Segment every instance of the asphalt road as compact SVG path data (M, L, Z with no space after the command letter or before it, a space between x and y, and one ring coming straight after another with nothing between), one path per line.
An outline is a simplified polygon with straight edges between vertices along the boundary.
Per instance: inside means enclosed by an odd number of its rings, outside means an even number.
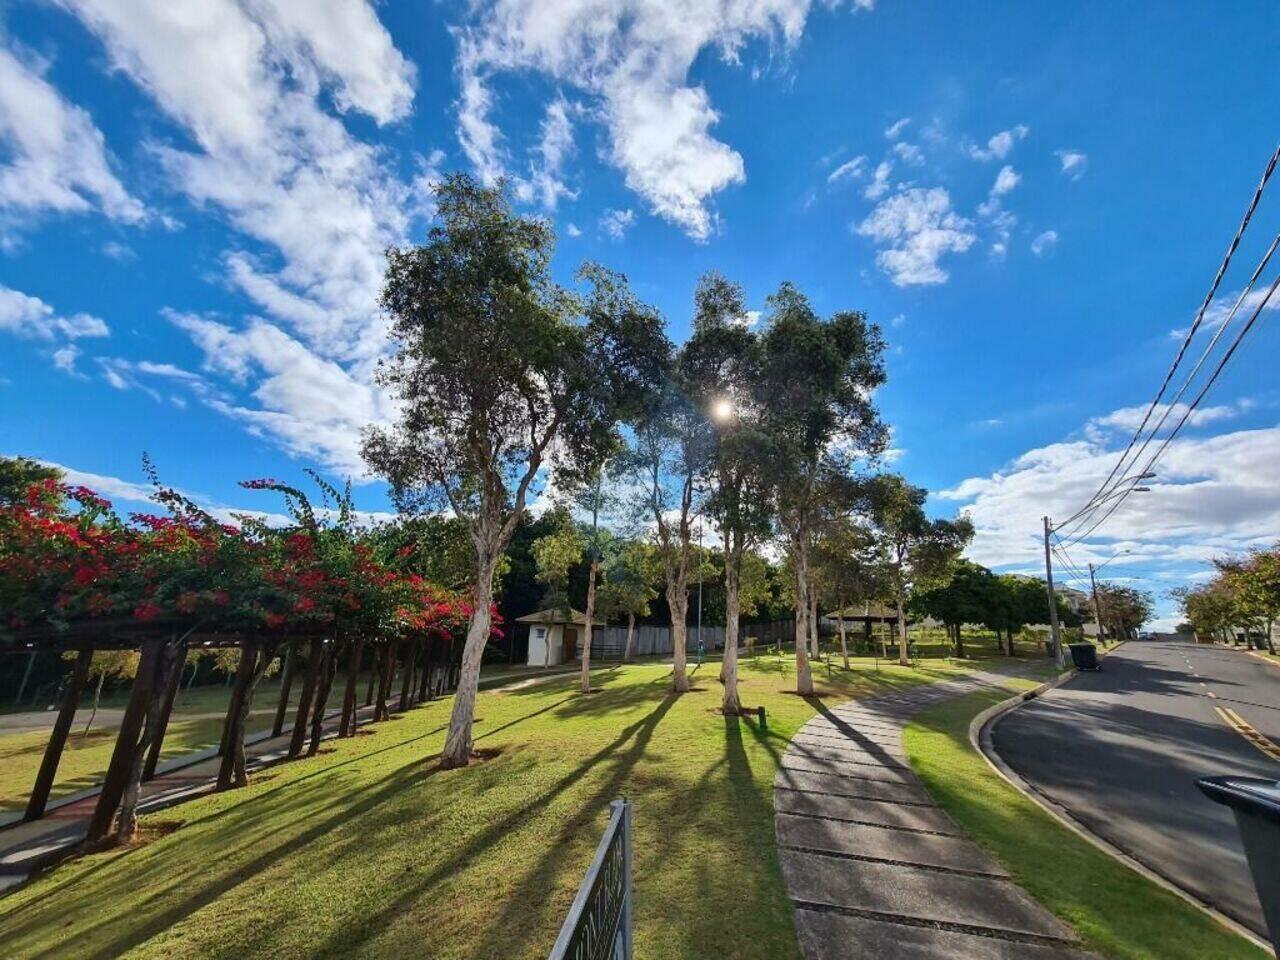
M1280 746L1280 669L1241 652L1171 639L1127 642L1103 661L1103 672L1080 674L1069 683L1007 715L992 730L994 746L1007 763L1038 790L1070 811L1078 820L1144 864L1266 938L1265 923L1231 811L1206 799L1194 785L1196 777L1219 774L1280 778L1280 762L1269 757L1229 725L1214 708L1231 709L1271 741Z

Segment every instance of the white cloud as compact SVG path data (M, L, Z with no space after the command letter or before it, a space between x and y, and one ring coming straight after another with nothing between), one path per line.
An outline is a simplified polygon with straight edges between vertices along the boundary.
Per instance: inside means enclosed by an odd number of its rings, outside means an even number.
M902 314L897 314L890 320L890 326L895 329L898 329L902 327L906 324L907 320L906 316Z
M38 212L81 213L97 209L110 218L127 223L138 223L145 218L145 207L129 193L113 172L103 136L86 111L66 101L42 76L46 65L35 61L24 62L11 50L0 46L0 162L0 236L8 224L20 223Z
M137 254L132 248L125 244L115 241L106 241L102 247L102 254L110 258L122 262L130 261L137 258Z
M922 150L916 145L905 141L900 141L893 144L893 152L905 163L914 166L921 166L924 162L924 158Z
M540 130L540 142L536 148L529 179L517 181L516 192L520 199L527 202L537 199L545 209L554 211L561 197L574 198L577 194L566 186L562 179L564 163L573 150L574 145L572 124L569 115L569 105L562 97L549 102Z
M893 168L891 161L882 161L876 168L873 174L872 179L864 191L864 196L868 199L875 200L887 193L890 188L889 178Z
M997 197L1009 193L1021 182L1021 175L1017 173L1011 165L1004 165L999 172L990 191L991 197Z
M330 100L339 112L360 111L382 124L408 115L414 74L367 3L330 0L300 5L273 0L210 0L184 9L158 0L62 0L104 43L114 67L133 81L192 136L193 149L158 144L152 148L174 184L196 203L220 208L235 227L279 256L231 250L225 260L231 280L258 303L295 328L312 348L330 356L366 358L381 348L376 305L386 247L402 241L419 202L420 179L405 184L377 149L356 139L326 107Z
M840 165L829 174L827 179L829 183L834 183L842 179L859 179L864 175L868 157L860 155Z
M599 223L601 230L611 239L617 241L622 240L635 221L635 215L633 210L629 209L623 210L607 209L601 217Z
M260 407L252 409L215 394L203 398L210 407L244 424L252 433L269 438L294 455L318 460L335 471L362 479L367 472L359 453L361 429L372 424L384 424L393 419L392 404L382 392L357 378L335 362L318 357L278 327L258 319L241 331L219 322L187 314L170 313L169 320L188 333L204 354L204 369L227 376L241 385L253 382L252 394Z
M72 339L106 337L110 332L108 325L101 318L85 313L78 313L67 316L57 314L53 307L38 298L4 286L0 284L0 331L7 332L23 338L50 341L61 338Z
M1034 238L1031 243L1031 249L1034 255L1038 257L1042 257L1047 255L1055 249L1059 238L1056 230L1048 230L1041 233Z
M693 63L707 48L717 49L723 61L737 64L748 41L759 38L791 49L803 33L812 0L766 0L757 4L729 0L695 0L677 5L621 0L483 0L471 6L470 26L459 30L459 137L470 160L483 175L494 176L506 165L499 134L493 119L494 101L490 89L499 74L534 70L588 95L598 103L597 116L607 130L606 159L623 172L627 186L645 199L653 211L697 240L706 240L717 227L710 201L719 191L746 180L743 157L711 133L720 117L704 87L688 82ZM854 7L869 10L872 4L863 0Z
M81 354L81 349L72 342L54 351L51 356L55 368L75 377L81 377L76 368L76 362Z
M1077 150L1069 149L1062 149L1055 152L1060 161L1060 172L1073 180L1078 180L1087 172L1088 160L1087 154Z
M569 222L566 228L566 234L570 237L577 237L581 236L582 230L573 223Z
M1272 297L1268 299L1267 290L1254 288L1246 294L1241 290L1218 294L1205 312L1200 329L1207 332L1216 330L1224 324L1235 310L1235 321L1242 323L1261 308L1268 311L1280 310L1280 297ZM1186 336L1189 327L1170 330L1169 337L1180 341Z
M1006 158L1017 142L1025 138L1029 132L1029 127L1019 124L1009 129L998 132L989 138L985 148L974 144L968 145L967 150L969 154L973 159L986 162L993 159L1002 160Z
M888 139L895 140L901 135L903 131L911 122L911 118L905 117L895 122L885 129L884 136Z
M1086 428L1087 432L1103 428L1112 428L1131 433L1141 427L1150 405L1145 405L1118 409L1104 416L1092 418ZM1211 407L1198 407L1187 416L1187 425L1194 427L1207 425L1236 417L1252 407L1252 402L1246 399L1235 405L1219 405ZM1189 405L1180 402L1171 406L1167 404L1157 404L1151 414L1148 426L1153 426L1167 415L1170 422L1175 423L1188 413Z
M1076 563L1100 562L1125 549L1131 551L1115 561L1114 570L1128 564L1169 573L1162 579L1184 580L1212 556L1274 542L1280 535L1280 490L1274 482L1274 465L1280 457L1280 427L1203 436L1178 435L1156 466L1157 478L1147 482L1152 492L1129 496L1089 541L1070 548ZM1047 515L1063 522L1087 502L1112 470L1128 436L1123 432L1110 432L1079 440L1054 443L1030 450L991 475L971 477L934 495L940 499L964 504L978 531L967 555L985 565L1034 571L1043 564L1041 516ZM1123 409L1093 420L1129 420L1131 412Z
M950 276L938 263L947 253L963 253L976 241L971 222L952 211L949 193L944 188L936 187L931 189L914 188L903 191L884 200L856 228L858 233L871 239L883 248L877 255L877 264L897 286L944 284Z

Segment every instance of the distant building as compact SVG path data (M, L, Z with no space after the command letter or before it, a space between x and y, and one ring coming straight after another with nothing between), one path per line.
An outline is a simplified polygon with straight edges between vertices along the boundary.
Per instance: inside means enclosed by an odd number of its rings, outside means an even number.
M527 663L532 666L551 666L580 660L584 642L589 642L586 615L576 610L547 609L517 618L516 622L530 624ZM596 619L593 625L604 626L602 621Z

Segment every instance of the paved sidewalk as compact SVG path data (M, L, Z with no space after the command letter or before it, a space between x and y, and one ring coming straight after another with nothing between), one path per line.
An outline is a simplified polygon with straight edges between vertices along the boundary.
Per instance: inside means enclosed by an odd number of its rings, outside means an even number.
M866 701L852 701L820 713L797 732L784 756L775 781L775 831L785 882L796 911L797 930L805 960L1015 960L1084 960L1092 956L1078 949L1079 937L1033 900L935 804L909 765L901 735L911 716L923 708L1008 679L997 674L979 673Z

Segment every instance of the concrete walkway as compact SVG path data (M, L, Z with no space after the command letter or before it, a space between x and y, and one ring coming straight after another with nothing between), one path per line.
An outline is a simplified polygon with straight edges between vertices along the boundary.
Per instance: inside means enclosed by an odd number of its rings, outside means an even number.
M911 716L919 710L1007 679L995 674L977 673L959 679L924 686L870 700L849 702L822 712L799 730L782 758L774 792L776 838L787 890L795 907L798 936L806 960L1015 960L1084 960L1092 956L1077 948L1079 937L1028 896L934 804L907 761L901 735Z

